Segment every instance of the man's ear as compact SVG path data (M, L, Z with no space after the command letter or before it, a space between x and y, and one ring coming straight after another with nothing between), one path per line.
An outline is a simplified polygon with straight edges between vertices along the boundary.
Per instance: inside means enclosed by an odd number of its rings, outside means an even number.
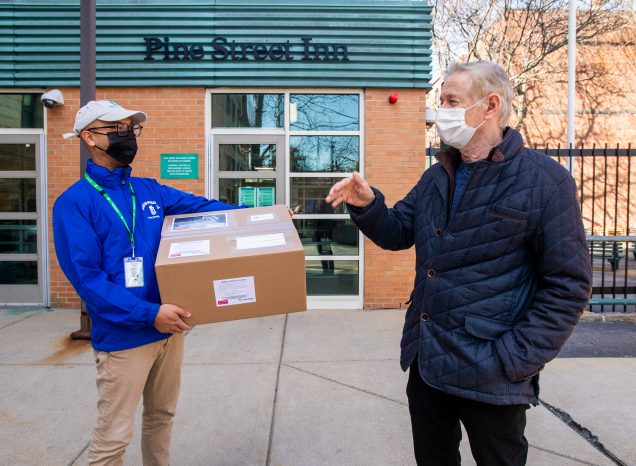
M490 119L497 118L499 115L501 107L501 100L499 95L492 93L487 96L486 103L486 111L483 119Z
M86 130L85 130L80 133L80 137L85 144L89 147L93 147L96 145L95 136L90 131Z

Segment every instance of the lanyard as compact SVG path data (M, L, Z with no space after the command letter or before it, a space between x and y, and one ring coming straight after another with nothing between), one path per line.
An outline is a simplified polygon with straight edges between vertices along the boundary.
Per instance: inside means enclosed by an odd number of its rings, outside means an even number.
M120 218L129 234L131 243L132 253L132 257L135 257L135 250L134 235L136 215L136 196L131 183L128 183L131 192L132 200L132 231L128 226L126 221L121 212L112 199L109 194L105 192L101 186L99 186L85 171L84 177L92 187L94 187L105 199L111 206Z

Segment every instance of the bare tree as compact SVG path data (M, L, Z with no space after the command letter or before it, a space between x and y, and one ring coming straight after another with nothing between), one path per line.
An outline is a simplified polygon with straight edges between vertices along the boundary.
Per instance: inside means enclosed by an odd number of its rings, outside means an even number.
M546 95L546 89L552 85L552 91L563 88L567 65L566 55L568 31L568 0L433 0L433 41L438 64L444 70L451 60L467 61L485 59L498 63L507 71L517 95L513 125L522 130L527 111L541 104L545 105L547 97L554 101L554 96ZM623 0L597 0L577 10L577 45L594 43L603 37L611 37L616 47L634 45L634 13ZM613 79L611 66L603 66L588 61L577 64L577 91L588 98L590 105L594 99L603 99L591 87L598 88L604 95L615 96L622 92L624 97L629 98L619 80ZM625 29L630 30L631 34L621 34ZM560 91L560 103L564 102Z

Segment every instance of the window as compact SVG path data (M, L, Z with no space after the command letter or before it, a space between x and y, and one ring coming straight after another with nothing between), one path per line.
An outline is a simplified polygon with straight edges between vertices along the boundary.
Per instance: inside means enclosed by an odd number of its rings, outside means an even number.
M290 130L323 131L357 131L359 127L359 95L328 94L296 94L291 96L290 103Z
M43 128L43 106L40 101L41 94L0 94L0 128Z
M309 296L358 296L360 292L359 282L360 266L359 232L346 213L344 205L334 208L324 200L333 184L349 173L360 170L360 94L290 94L289 120L290 206L299 212L294 221L305 250L307 290Z
M284 123L284 94L212 94L212 128L282 128Z

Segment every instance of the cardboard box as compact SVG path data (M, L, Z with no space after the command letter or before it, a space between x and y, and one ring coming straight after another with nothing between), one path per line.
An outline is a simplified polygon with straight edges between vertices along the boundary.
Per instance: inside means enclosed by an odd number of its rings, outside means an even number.
M286 207L281 205L171 216L165 218L155 266L162 302L178 305L190 311L193 317L184 320L190 324L208 323L302 311L306 311L306 292L304 251L296 230Z

